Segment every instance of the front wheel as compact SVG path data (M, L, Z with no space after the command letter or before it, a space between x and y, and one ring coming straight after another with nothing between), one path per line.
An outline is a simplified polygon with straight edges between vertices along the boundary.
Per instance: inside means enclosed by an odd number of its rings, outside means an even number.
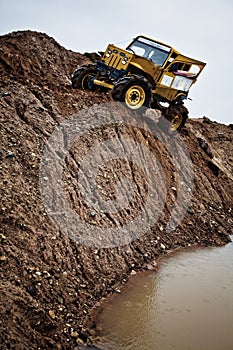
M72 77L71 79L73 88L93 90L93 85L92 81L94 77L96 77L98 71L97 70L94 65L88 64L90 65L85 65L80 67L74 72Z
M151 86L146 78L142 76L135 75L131 75L122 78L118 80L114 87L112 91L112 98L116 101L124 102L130 109L135 110L139 110L143 107L148 107L150 103L151 99Z

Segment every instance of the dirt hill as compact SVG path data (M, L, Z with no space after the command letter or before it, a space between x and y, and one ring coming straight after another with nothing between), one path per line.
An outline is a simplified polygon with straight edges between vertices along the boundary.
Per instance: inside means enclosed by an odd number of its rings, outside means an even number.
M129 125L122 125L113 129L110 124L87 132L79 143L72 147L66 159L63 173L64 191L70 206L82 220L89 221L93 226L105 225L113 227L129 218L134 219L148 193L147 183L141 180L140 171L131 163L111 162L99 172L97 182L103 196L114 196L115 177L127 176L135 185L135 197L130 209L120 211L118 215L92 212L83 199L77 185L77 175L81 161L92 147L109 138L118 139L123 135L139 142L157 157L162 167L167 186L166 203L157 221L144 235L129 243L119 247L101 248L81 244L57 228L48 215L41 197L40 184L41 159L46 142L57 126L67 117L69 121L75 113L85 111L91 106L104 104L111 101L110 95L99 92L89 92L71 89L70 75L78 64L89 63L88 57L67 50L45 34L29 31L10 33L0 37L0 68L1 164L0 168L1 180L1 250L0 255L1 277L1 320L0 339L1 349L76 349L83 341L91 343L95 339L96 325L92 321L101 300L122 287L133 272L154 268L157 258L177 248L198 245L221 245L229 242L232 233L233 173L233 127L216 123L207 118L189 120L180 137L186 146L192 160L194 187L191 201L183 219L173 232L168 233L165 228L178 196L177 175L173 160L159 140L148 132ZM54 192L54 203L59 200Z

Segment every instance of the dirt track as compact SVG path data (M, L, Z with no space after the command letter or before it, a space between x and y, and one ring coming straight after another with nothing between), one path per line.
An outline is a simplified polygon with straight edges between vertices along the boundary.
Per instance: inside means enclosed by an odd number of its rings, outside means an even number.
M163 169L168 187L166 206L158 221L144 236L127 245L115 248L106 248L98 249L79 244L58 230L48 217L40 194L39 181L40 162L45 143L55 128L63 119L96 104L102 104L111 101L108 94L71 90L69 77L76 66L89 61L85 56L67 50L44 34L29 31L14 33L0 37L0 99L1 133L2 144L0 152L1 158L1 231L0 235L1 247L0 257L1 273L1 318L0 341L1 349L74 349L84 341L93 341L95 334L95 325L90 322L102 299L120 288L127 280L131 272L152 268L157 258L175 248L193 245L221 245L229 241L229 236L232 232L232 214L233 192L232 180L233 158L233 127L212 122L207 118L189 120L181 135L183 141L186 145L193 163L195 187L191 203L183 220L173 233L167 234L164 229L176 199L176 175L171 158L166 155L164 147L156 139L146 132L128 126L113 131L110 127L92 132L86 135L81 144L73 148L67 158L64 173L64 189L70 205L84 221L90 219L90 212L82 201L75 181L80 161L95 142L124 134L148 147L157 157ZM127 164L115 164L108 164L109 184L104 179L104 171L98 176L98 184L105 192L114 194L115 183L110 181L114 174L120 176L128 172L134 175L137 171ZM136 175L134 179L138 193L131 209L137 211L147 194L146 185ZM126 219L129 213L123 210L118 217L104 216L91 218L95 225L109 225Z

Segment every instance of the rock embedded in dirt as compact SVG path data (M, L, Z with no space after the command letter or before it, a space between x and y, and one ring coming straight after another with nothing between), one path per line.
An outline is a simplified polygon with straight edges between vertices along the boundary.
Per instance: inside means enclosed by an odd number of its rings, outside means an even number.
M82 345L84 344L84 342L81 338L77 338L76 341L77 344Z
M56 317L55 312L53 310L49 310L49 312L48 312L51 319L55 319Z
M77 338L79 335L79 333L75 331L76 332L71 332L71 337Z
M7 259L8 258L4 255L1 255L0 257L0 261L5 262Z
M2 144L0 152L1 160L0 172L1 180L1 219L0 234L1 304L0 349L60 349L65 350L79 348L76 338L83 344L91 335L90 331L100 303L110 294L121 290L121 286L138 271L152 268L159 257L176 248L200 245L220 245L228 242L232 229L233 182L230 176L233 172L233 128L206 119L189 120L181 135L192 160L194 175L194 185L192 199L184 218L174 232L166 233L166 225L178 194L177 173L172 159L158 140L142 130L120 124L115 130L108 126L86 133L76 148L72 148L67 158L63 176L63 188L70 207L85 221L96 227L101 225L113 226L129 217L133 220L134 211L139 209L147 195L146 181L142 181L133 164L114 162L107 164L96 179L99 190L107 201L115 199L117 179L126 175L135 181L136 198L127 212L123 210L116 219L94 208L90 210L83 202L77 184L79 166L89 149L101 140L125 136L146 145L161 164L167 184L167 202L161 217L148 232L126 246L106 248L84 246L62 233L48 217L41 197L39 172L45 144L54 130L65 117L69 118L79 111L87 111L88 107L109 102L111 97L105 93L71 89L70 77L77 65L90 63L89 58L61 47L56 41L45 34L29 31L22 31L0 36L0 111ZM210 155L199 143L200 136L204 138L211 149L214 158L210 160ZM50 179L45 173L44 179L50 185ZM211 165L210 161L218 167L218 171ZM54 202L58 198L54 192Z

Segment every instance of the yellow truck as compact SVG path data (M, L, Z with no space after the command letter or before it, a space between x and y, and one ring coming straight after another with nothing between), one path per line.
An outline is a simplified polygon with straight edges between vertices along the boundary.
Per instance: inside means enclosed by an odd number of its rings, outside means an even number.
M166 119L170 120L170 130L180 130L185 123L188 117L188 111L184 105L184 100L187 99L190 88L196 81L206 64L200 61L183 55L170 46L159 41L140 35L131 42L125 50L110 43L105 51L94 64L79 66L72 75L71 79L73 88L86 89L94 90L98 86L111 91L112 97L115 101L124 102L131 110L138 110L146 107L161 110Z

